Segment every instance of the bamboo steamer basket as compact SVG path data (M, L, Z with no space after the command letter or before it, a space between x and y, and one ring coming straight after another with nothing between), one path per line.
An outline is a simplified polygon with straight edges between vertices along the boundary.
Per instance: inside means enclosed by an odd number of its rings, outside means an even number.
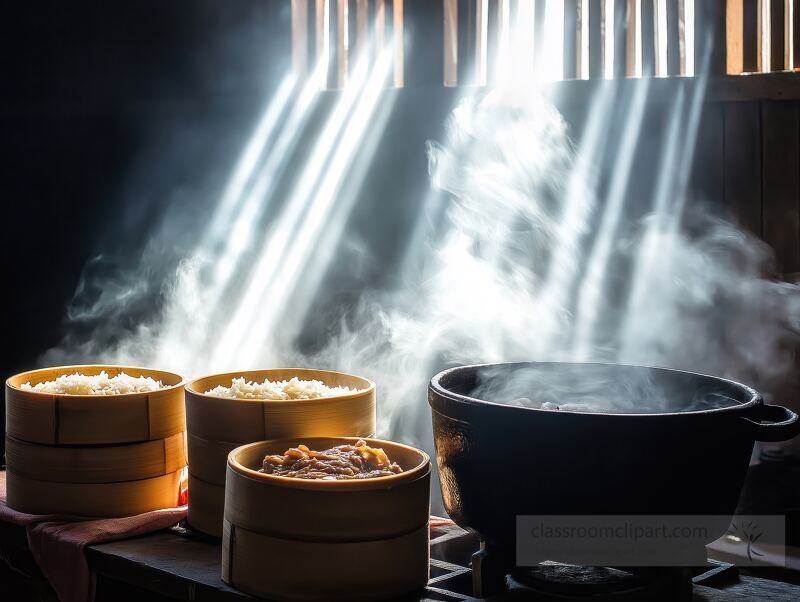
M8 468L6 474L7 502L10 507L18 511L33 514L51 514L96 517L118 517L131 516L158 509L178 506L179 490L183 469L153 478L107 483L62 483L31 479Z
M405 470L397 475L359 480L306 480L258 473L265 455L278 453L302 443L315 450L356 442L359 438L313 438L309 437L258 442L237 448L228 457L225 496L222 567L222 579L230 585L254 596L275 599L375 599L399 596L426 586L429 570L429 503L431 465L427 454L414 448L393 442L367 439L368 445L381 448Z
M366 437L374 435L376 418L375 385L368 379L340 372L308 369L270 369L220 374L204 377L188 383L186 387L186 405L190 483L188 522L194 529L216 537L222 537L223 518L222 514L227 456L235 448L247 443L269 439L324 436L349 436ZM224 398L203 393L221 385L227 387L238 377L257 382L286 380L295 377L305 380L319 380L331 387L346 386L357 390L354 394L306 400L261 400ZM192 482L203 481L199 488L193 489ZM213 508L220 509L215 517L211 513ZM206 499L210 495L216 499Z
M20 441L50 445L88 445L133 443L169 438L185 431L185 415L182 377L173 373L136 367L95 365L76 365L28 371L13 376L6 380L6 434ZM32 384L53 380L60 376L77 372L86 375L95 375L104 370L112 377L122 371L134 377L145 376L161 381L166 387L153 392L112 395L62 395L22 390L20 386L28 381Z
M164 439L123 445L83 447L69 446L50 446L30 443L6 437L6 467L19 476L34 480L61 483L111 483L160 477L183 469L187 464L185 431Z
M224 499L224 486L210 484L196 477L190 472L188 476L189 502L189 515L187 519L192 529L217 537L221 537L221 519L223 515Z

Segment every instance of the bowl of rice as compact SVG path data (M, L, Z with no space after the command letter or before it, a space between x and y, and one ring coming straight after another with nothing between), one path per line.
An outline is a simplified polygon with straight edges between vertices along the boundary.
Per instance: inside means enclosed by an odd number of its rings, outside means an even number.
M256 441L301 437L372 437L376 427L375 383L366 378L341 372L303 368L283 368L224 373L203 377L186 384L187 433L189 460L189 522L195 529L218 537L222 536L222 516L227 456L236 447Z
M171 437L185 430L185 415L183 393L184 380L179 374L139 367L104 365L75 365L27 371L8 378L6 382L6 429L7 435L26 442L55 445L74 444L111 444L140 442Z

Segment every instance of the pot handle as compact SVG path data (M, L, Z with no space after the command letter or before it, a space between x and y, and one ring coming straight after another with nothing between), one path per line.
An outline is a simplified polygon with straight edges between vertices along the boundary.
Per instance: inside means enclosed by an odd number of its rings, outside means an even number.
M763 442L776 442L789 440L800 433L800 418L797 413L783 406L764 404L758 406L753 419L746 417L741 417L753 426L755 440ZM763 421L769 421L766 425Z

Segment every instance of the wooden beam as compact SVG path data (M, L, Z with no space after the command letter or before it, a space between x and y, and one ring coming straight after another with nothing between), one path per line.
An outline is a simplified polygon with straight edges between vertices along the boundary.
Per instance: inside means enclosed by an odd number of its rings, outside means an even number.
M761 100L800 100L800 77L793 73L780 73L728 76L712 76L707 83L704 98L704 102L747 102ZM573 80L551 83L545 86L545 92L560 104L564 102L573 105L590 104L601 87L610 86L617 88L617 97L623 97L627 94L632 94L638 84L635 79L626 78L611 80ZM675 96L682 87L689 97L694 91L694 87L703 83L697 78L656 78L649 83L648 103L673 103Z

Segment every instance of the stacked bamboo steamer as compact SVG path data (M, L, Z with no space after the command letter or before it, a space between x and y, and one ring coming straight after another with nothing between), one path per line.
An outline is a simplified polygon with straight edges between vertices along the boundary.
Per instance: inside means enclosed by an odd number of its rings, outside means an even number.
M219 374L198 379L186 385L189 468L189 498L188 521L192 528L215 537L222 537L227 458L232 450L244 444L262 440L297 437L344 436L369 437L375 434L376 411L374 382L361 377L339 372L308 369L271 369ZM204 394L218 386L230 387L233 379L241 377L254 382L289 380L294 377L304 380L318 380L331 387L344 386L357 390L353 394L304 400L261 400L225 398Z
M81 365L35 370L16 375L6 380L6 428L7 504L16 510L33 514L56 514L101 517L122 517L177 505L182 476L187 463L183 378L175 373L132 367L93 365ZM64 395L25 390L20 385L50 381L67 374L97 375L104 371L112 378L121 372L134 377L144 376L160 381L165 387L151 392L108 395Z
M258 442L237 448L229 454L225 492L222 579L230 585L254 596L272 599L373 600L399 596L425 587L429 576L429 501L431 468L428 456L420 450L394 442L368 439L367 444L384 450L390 459L401 466L403 472L388 476L350 480L309 480L259 473L265 455L280 454L301 443L316 451L344 444L356 444L357 438L295 438Z

